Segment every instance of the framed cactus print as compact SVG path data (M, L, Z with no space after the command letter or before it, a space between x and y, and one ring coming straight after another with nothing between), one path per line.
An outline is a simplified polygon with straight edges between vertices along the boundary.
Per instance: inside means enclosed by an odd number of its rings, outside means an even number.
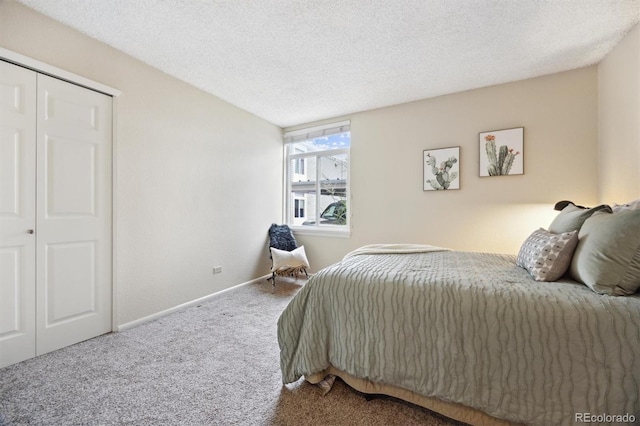
M519 175L524 174L523 147L523 141L524 127L515 128L485 132L479 133L480 165L480 177L490 176Z
M451 147L445 148L428 150L424 150L423 155L423 191L447 190L460 189L460 147Z

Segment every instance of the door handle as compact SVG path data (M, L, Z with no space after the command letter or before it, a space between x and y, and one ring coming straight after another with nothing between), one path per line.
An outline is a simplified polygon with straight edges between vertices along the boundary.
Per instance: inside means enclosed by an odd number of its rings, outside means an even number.
M34 230L32 229L30 229L26 232L29 234L34 234Z

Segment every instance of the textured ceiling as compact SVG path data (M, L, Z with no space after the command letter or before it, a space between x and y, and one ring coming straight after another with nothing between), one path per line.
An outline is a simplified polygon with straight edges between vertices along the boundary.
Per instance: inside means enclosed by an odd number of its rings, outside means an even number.
M280 126L285 127L370 109L578 68L599 62L640 19L640 0L274 0L268 1L224 0L18 0L24 4L167 73Z

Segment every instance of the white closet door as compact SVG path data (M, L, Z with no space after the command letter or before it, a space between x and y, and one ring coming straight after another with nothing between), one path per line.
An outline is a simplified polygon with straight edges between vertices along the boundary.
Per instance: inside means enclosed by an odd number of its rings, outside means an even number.
M0 60L0 368L35 356L36 349L35 322L35 234L29 232L35 230L36 98L36 73Z
M37 351L38 355L111 331L111 270L111 217L112 195L111 184L112 98L38 73L37 104L37 204Z

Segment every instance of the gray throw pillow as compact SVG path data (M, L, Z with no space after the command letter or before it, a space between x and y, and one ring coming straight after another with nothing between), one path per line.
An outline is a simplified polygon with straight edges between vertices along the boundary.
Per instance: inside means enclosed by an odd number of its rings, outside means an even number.
M640 287L640 210L628 210L612 214L604 212L598 212L585 221L579 233L579 241L570 268L571 276L576 280L585 284L597 293L621 296L634 294Z
M536 281L554 281L563 276L571 264L572 256L578 241L578 232L574 231L558 234L553 234L541 228L532 233L525 241L521 247L516 260L516 265L522 267L527 270Z
M559 213L549 226L549 231L555 234L579 230L586 219L587 219L596 212L602 210L612 212L611 208L607 205L600 205L596 207L588 209L585 209L577 207L573 204L569 204Z

